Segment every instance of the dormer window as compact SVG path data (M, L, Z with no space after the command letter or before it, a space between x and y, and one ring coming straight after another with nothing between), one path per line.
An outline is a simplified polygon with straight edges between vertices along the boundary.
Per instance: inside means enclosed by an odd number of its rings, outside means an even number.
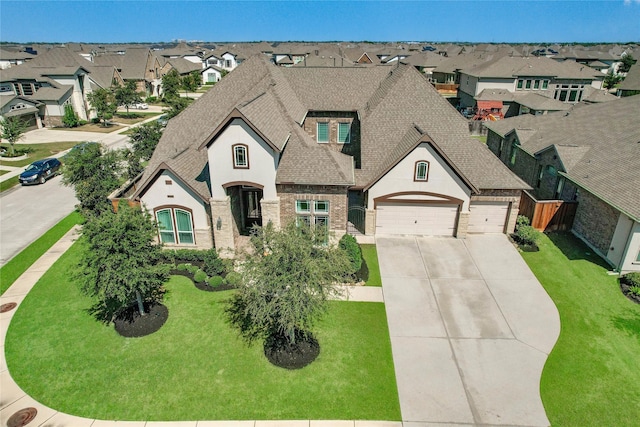
M318 122L317 125L317 142L320 143L328 143L329 141L329 123L327 122Z
M234 169L240 168L241 169L248 169L249 167L248 150L248 146L244 144L237 144L232 146L233 153Z
M429 162L424 160L420 160L415 163L414 174L414 181L428 181L429 167Z
M350 127L351 129L350 123L339 123L338 142L338 143L349 144L350 142Z

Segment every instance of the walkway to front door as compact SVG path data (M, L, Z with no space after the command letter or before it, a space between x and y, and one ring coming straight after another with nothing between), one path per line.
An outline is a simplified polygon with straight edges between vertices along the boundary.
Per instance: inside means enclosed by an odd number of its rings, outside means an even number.
M380 237L376 239L403 422L477 425L549 426L539 393L540 378L544 364L559 335L560 329L559 315L552 301L504 234L471 235L466 239L426 237Z

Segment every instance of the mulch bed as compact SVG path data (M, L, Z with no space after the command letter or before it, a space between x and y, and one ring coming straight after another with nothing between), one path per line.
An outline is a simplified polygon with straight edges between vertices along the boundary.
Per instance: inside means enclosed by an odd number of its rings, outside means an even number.
M318 342L313 336L309 334L310 335L298 337L295 344L292 344L282 337L271 338L265 341L264 348L264 354L271 363L276 366L291 370L300 369L306 366L315 360L318 356L320 352L320 347Z
M152 334L161 328L168 318L168 307L158 303L152 305L144 304L145 315L141 316L136 305L130 307L118 315L114 321L115 330L122 336L127 337L140 337Z
M640 304L640 295L635 294L630 291L630 286L625 283L620 283L620 287L623 294L629 299L634 302L638 304Z

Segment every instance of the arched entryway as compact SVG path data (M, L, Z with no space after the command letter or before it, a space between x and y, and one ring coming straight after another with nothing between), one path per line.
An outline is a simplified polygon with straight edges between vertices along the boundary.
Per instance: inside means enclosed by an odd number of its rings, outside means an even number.
M231 210L234 222L235 229L239 235L249 235L251 228L255 225L262 226L262 216L261 201L263 198L263 186L255 183L247 182L232 182L224 185L227 194L230 198Z

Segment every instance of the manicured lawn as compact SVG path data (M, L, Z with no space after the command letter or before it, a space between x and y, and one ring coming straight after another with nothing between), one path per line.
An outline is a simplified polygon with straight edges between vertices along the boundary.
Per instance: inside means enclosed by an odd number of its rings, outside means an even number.
M81 242L75 244L43 277L25 299L15 314L7 334L5 349L7 363L12 376L21 388L41 403L60 411L89 418L125 420L352 419L400 420L400 413L384 305L376 303L332 302L327 318L317 327L316 335L321 345L320 357L302 370L290 371L272 366L264 356L260 345L247 347L225 321L221 306L233 291L209 293L197 290L189 279L174 275L166 285L165 303L169 309L168 321L157 333L141 338L122 338L111 328L98 323L85 312L91 302L80 294L69 273L76 268L82 248Z
M554 233L548 237L544 235L538 253L522 253L523 257L556 304L561 318L561 335L546 363L541 380L541 392L544 405L552 426L637 426L640 419L640 315L640 306L630 301L620 292L616 276L607 275L608 268L591 250L570 234Z
M135 110L131 109L128 116L125 111L125 113L119 113L115 115L113 121L120 124L124 124L129 125L141 122L152 117L159 116L163 113L146 112L142 112Z
M53 155L66 150L78 144L77 142L64 141L66 142L57 142L37 144L16 144L13 146L17 149L30 149L31 151L26 159L17 161L0 160L0 164L8 166L20 167L30 165L33 161L53 156ZM8 144L0 144L4 147L8 147Z
M75 225L81 223L82 217L78 212L74 211L55 225L39 238L31 244L0 268L0 295L4 293L15 281L21 275L43 254L52 246L68 231Z
M14 187L14 186L18 185L19 181L19 176L15 176L0 182L0 192L2 192Z
M363 258L366 263L368 270L368 280L366 280L366 286L382 286L380 274L379 265L376 246L373 244L360 244Z
M0 170L0 176L1 176L9 172L10 171L4 170Z
M118 130L124 128L122 126L111 124L105 127L102 123L97 124L89 123L84 125L72 128L58 127L60 128L52 128L52 130L72 131L87 132L106 133L110 133ZM120 121L115 118L111 121L115 122Z

